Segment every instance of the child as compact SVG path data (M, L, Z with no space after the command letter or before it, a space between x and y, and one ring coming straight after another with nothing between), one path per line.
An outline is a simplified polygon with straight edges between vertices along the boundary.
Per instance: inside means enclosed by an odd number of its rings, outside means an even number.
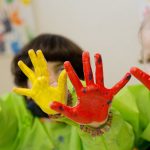
M72 127L65 124L61 124L57 122L53 123L48 119L48 115L41 110L29 97L25 97L19 96L13 93L10 93L0 98L0 119L1 117L0 126L0 149L5 150L37 150L45 149L43 150L57 149L59 146L62 149L70 149L72 145L68 144L69 140L73 145L73 142L80 142L79 138L74 137L71 142L70 137L73 136L77 136L78 137L77 133L73 134L74 130ZM41 49L46 58L48 62L52 62L48 66L51 76L51 85L55 86L58 77L60 73L63 68L63 62L67 60L71 62L81 79L83 79L82 58L82 49L70 40L64 37L58 35L48 34L44 34L37 37L25 46L19 54L15 56L12 62L12 71L16 85L21 86L25 88L30 87L30 83L29 83L27 78L20 69L17 64L19 60L23 60L30 68L33 68L32 64L28 55L28 50L32 48L36 49ZM68 104L72 102L72 97L68 94Z
M87 125L82 125L67 118L63 116L61 116L56 112L48 111L47 106L49 107L48 100L52 102L52 95L54 94L52 85L49 91L48 80L49 77L51 81L51 69L50 72L50 77L46 75L47 69L43 62L41 66L41 63L43 60L41 56L40 51L35 52L32 50L28 52L34 66L32 67L23 60L24 54L20 59L24 61L28 66L24 65L23 62L19 62L19 65L22 70L29 78L32 83L32 89L15 89L15 91L19 93L27 96L31 96L35 101L42 109L44 111L53 118L60 122L52 121L54 120L46 121L42 122L42 126L45 126L45 130L48 131L46 135L49 137L40 140L41 144L45 139L49 139L55 149L69 149L73 150L80 149L86 150L91 149L96 150L100 148L103 149L113 149L117 150L124 149L132 149L134 142L134 136L133 131L131 127L127 122L123 120L118 111L112 108L112 112L113 118L111 124L111 112L108 116L108 119L104 120L107 123L95 129L95 124ZM69 49L68 53L72 53L72 50L66 46L65 42L61 43L60 49L57 49L58 39L56 40L57 42L53 45L48 42L48 46L44 41L43 37L41 43L35 41L40 44L37 47L31 46L30 48L39 49L43 50L44 55L49 64L50 64L54 61L58 60L64 62L60 58L64 58L66 54L67 55L65 49ZM75 67L82 67L82 61L74 61L77 62L75 66L72 63L73 60L79 59L79 56L73 57L73 56L66 59L70 61L81 80L84 76L79 76L83 69L79 69L79 73ZM52 55L52 58L47 56L49 50L50 52L53 47L55 51L56 50L62 51L65 55L59 53L58 59L54 59L53 59L55 55ZM72 98L72 105L69 106L74 106L76 102L77 98L76 98L74 89L69 84L68 86L69 92ZM35 68L33 69L35 70L34 74L38 75L40 76L33 76L36 78L32 79L33 72L31 70L26 72L25 70L30 70L25 67ZM123 82L123 85L119 86L118 90L130 79L125 77L125 82ZM42 85L41 87L35 88L39 80ZM85 61L85 64L89 64L88 66L90 66L89 62L89 58L85 56L85 60L88 59L88 61ZM60 76L58 80L58 86L60 82L62 79ZM129 139L126 143L124 142L127 137ZM42 43L46 44L42 47L40 47L41 44ZM101 132L106 132L106 133L100 136ZM46 49L49 45L50 48L44 50L44 46ZM57 85L57 84L54 84L58 92ZM27 52L29 48L30 47L26 48L26 54ZM117 93L117 90L114 90L114 94ZM37 73L38 71L38 67L41 72ZM46 82L47 83L43 85L42 82ZM53 40L52 39L47 39L47 41ZM40 88L44 86L47 85L45 88ZM56 94L56 97L59 98L58 94ZM34 144L33 146L31 142L32 147L34 148ZM53 38L56 35L52 35ZM101 79L103 76L101 73ZM112 91L108 91L109 94ZM49 95L46 98L45 95ZM42 79L44 75L44 80ZM60 100L58 99L53 99L55 100ZM68 98L66 102L68 103ZM102 67L102 64L99 65ZM105 117L107 118L107 114ZM109 130L108 132L105 130ZM94 138L91 136L95 136ZM30 94L35 93L37 94ZM45 70L42 69L45 68ZM102 68L101 71L102 74ZM67 105L69 105L64 102ZM81 59L81 54L80 57ZM96 59L99 60L101 59ZM39 147L40 149L40 144Z
M0 103L0 112L1 120L0 127L2 130L0 136L0 148L5 150L9 149L34 149L36 150L45 149L78 150L97 150L99 149L104 150L108 149L115 150L129 150L133 149L135 140L139 142L140 129L136 126L137 120L129 121L131 119L130 115L136 114L135 105L129 109L125 104L125 110L123 104L120 103L120 97L116 98L117 104L116 102L115 108L111 108L112 114L104 115L106 119L100 126L94 128L93 124L79 123L83 120L77 121L72 118L66 117L54 111L51 116L51 111L47 110L43 104L47 103L47 101L57 101L54 99L49 99L50 96L58 97L65 94L58 89L60 83L62 83L65 90L65 75L64 71L60 74L59 70L55 75L51 76L55 71L56 67L52 62L62 62L69 60L73 66L81 80L83 77L82 69L77 70L77 67L82 67L81 55L82 51L76 52L71 48L75 46L74 44L67 44L68 40L62 37L54 35L44 35L33 40L18 57L20 59L14 59L15 64L21 59L28 65L26 67L22 62L18 64L26 76L24 76L16 65L13 65L13 70L19 70L14 72L16 79L15 81L23 87L27 89L14 89L19 93L32 97L36 103L33 105L28 102L28 98L25 99L21 96L14 94L9 94L3 97ZM74 106L77 100L74 89L69 82L68 85L68 98L64 98L62 102L66 105ZM109 90L105 89L100 98L106 97L105 92L112 95L111 99L123 85L124 86L129 79L130 75L128 74L124 78L122 86L119 81L119 89L115 90ZM40 51L35 52L33 51L29 51L29 55L31 59L33 66L29 62L27 52L30 48L43 50L44 55L49 64L50 69L49 72L50 76L48 76L48 69L45 65ZM88 69L84 69L84 72L90 69L89 57L83 56L83 67L88 66ZM101 59L96 58L96 62L100 62L100 74L99 78L101 83L103 83L102 66ZM97 94L94 94L93 97L89 97L84 90L87 100L94 100ZM104 113L105 114L110 107L110 103L106 103ZM130 105L130 97L121 100ZM49 91L54 91L54 88L62 94L60 94L53 92L49 95ZM41 108L40 112L32 108L39 107L35 104L38 104ZM92 80L88 81L86 74L85 76L86 82L88 88L88 83L93 82ZM54 59L54 51L59 52ZM31 86L26 77L27 75L31 82ZM70 78L73 76L69 74L69 68L67 72ZM92 79L92 73L90 73L89 79ZM56 74L57 78L50 82L55 76ZM44 119L50 115L51 119ZM111 89L117 89L116 85ZM52 57L48 57L49 52ZM119 113L120 107L123 109ZM144 142L140 138L140 143ZM34 69L34 72L28 68ZM94 109L95 105L91 103ZM83 54L87 56L87 52ZM73 54L71 58L69 54ZM20 72L18 76L16 72ZM37 89L35 85L39 85ZM88 112L92 112L90 108ZM71 82L75 84L72 79ZM47 114L43 113L44 110ZM75 49L78 49L78 45ZM41 84L37 84L38 81ZM31 89L28 89L30 85ZM128 115L124 115L125 112ZM146 126L148 124L144 122ZM46 94L47 96L43 99ZM77 64L77 60L79 60Z
M35 50L41 49L46 59L46 60L51 63L48 63L48 69L50 72L51 77L50 81L51 81L50 85L55 85L57 82L58 77L60 73L63 69L63 62L67 60L69 60L72 64L78 74L80 78L80 79L84 79L82 64L82 52L81 48L67 38L58 35L48 34L44 34L39 36L32 40L29 44L25 45L20 53L14 57L12 64L12 72L14 76L14 81L17 86L26 87L30 87L27 77L25 76L18 66L18 61L21 60L25 63L28 67L33 68L32 62L31 61L28 55L28 50L32 48ZM42 111L40 109L34 102L28 98L29 100L25 101L27 102L27 106L35 116L42 117L47 117L47 114L46 114Z

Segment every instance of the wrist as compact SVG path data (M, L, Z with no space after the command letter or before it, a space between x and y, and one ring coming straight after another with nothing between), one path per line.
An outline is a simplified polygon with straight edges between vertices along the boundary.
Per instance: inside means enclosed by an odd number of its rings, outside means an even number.
M90 134L90 135L94 137L97 136L102 135L109 130L111 125L112 119L112 112L109 112L109 114L107 120L103 125L102 123L99 127L95 127L96 124L90 125L91 126L87 125L80 125L80 129L84 132L86 132Z

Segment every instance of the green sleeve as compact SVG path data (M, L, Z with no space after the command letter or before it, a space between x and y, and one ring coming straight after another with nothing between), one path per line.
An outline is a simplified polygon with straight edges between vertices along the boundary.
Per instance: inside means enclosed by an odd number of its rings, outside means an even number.
M58 120L66 123L70 125L68 126L72 126L74 133L72 134L73 136L69 139L73 142L72 145L73 146L72 150L80 149L83 150L111 150L132 150L134 146L134 141L135 139L132 126L123 120L123 119L119 112L114 109L112 109L113 116L111 126L109 130L110 131L107 131L102 135L94 137L93 137L88 133L85 132L80 129L79 125L70 120L66 118L65 118ZM78 144L78 147L73 145L75 144L74 143ZM73 148L75 147L76 149Z
M27 109L25 103L24 98L13 93L11 93L1 98L0 103L0 149L5 150L34 150L32 149L39 150L43 149L48 150L52 150L54 146L51 139L47 133L41 122L38 118L32 116L32 115Z
M136 145L140 146L141 144L143 147L143 143L146 141L150 143L150 94L149 90L142 85L132 85L134 86L129 86L123 89L117 94L113 100L113 106L120 112L124 119L128 122L133 126L134 132L136 136Z
M86 150L99 150L97 149L104 150L132 150L134 145L134 134L131 126L123 120L120 114L114 109L112 109L113 117L111 126L109 130L110 131L105 132L103 135L99 136L93 137L87 133L85 133L80 130L79 131L79 135L80 133L81 140L83 144L83 149Z
M2 145L8 145L8 144L13 147L13 143L14 143L13 141L17 135L18 124L17 123L17 117L14 112L14 110L12 106L13 106L13 102L11 100L7 100L10 99L9 95L8 97L7 95L4 99L4 97L0 99L0 148L4 146Z

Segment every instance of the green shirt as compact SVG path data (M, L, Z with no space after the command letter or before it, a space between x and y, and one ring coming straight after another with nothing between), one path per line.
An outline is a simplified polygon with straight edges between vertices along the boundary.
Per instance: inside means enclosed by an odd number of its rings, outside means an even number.
M138 145L142 145L146 141L150 141L149 133L150 113L150 108L148 112L148 109L150 105L150 100L148 95L145 99L145 94L149 95L149 91L141 85L139 89L139 86L132 86L134 87L125 88L115 97L112 110L113 115L111 127L109 131L100 136L92 137L87 133L80 130L79 125L65 118L59 120L63 122L53 121L46 119L42 120L38 118L33 116L29 110L26 107L25 101L23 97L12 93L8 94L0 99L0 150L132 150L135 144ZM136 89L142 90L145 92L137 92L140 95L135 95ZM70 90L73 95L73 98L76 99L73 88ZM141 104L139 96L144 96ZM141 107L137 107L138 104Z
M114 97L113 106L114 107L120 112L124 120L125 120L132 125L134 131L135 137L135 143L140 149L140 150L144 149L144 147L150 146L150 91L143 85L132 85L134 86L129 86L125 88L124 88Z

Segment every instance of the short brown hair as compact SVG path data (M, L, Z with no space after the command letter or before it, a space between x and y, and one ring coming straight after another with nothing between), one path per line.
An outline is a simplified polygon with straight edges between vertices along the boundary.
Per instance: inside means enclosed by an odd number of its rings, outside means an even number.
M63 62L66 61L70 61L73 67L78 75L80 79L84 79L82 61L82 52L83 52L81 48L69 39L59 35L51 34L42 34L33 39L33 40L23 47L21 51L15 56L12 62L11 70L13 75L14 75L14 80L15 84L19 86L26 87L27 85L27 78L22 72L18 66L17 64L19 60L22 60L28 67L32 68L32 64L28 55L28 51L29 49L33 49L36 51L39 49L41 49L47 61L59 61Z

